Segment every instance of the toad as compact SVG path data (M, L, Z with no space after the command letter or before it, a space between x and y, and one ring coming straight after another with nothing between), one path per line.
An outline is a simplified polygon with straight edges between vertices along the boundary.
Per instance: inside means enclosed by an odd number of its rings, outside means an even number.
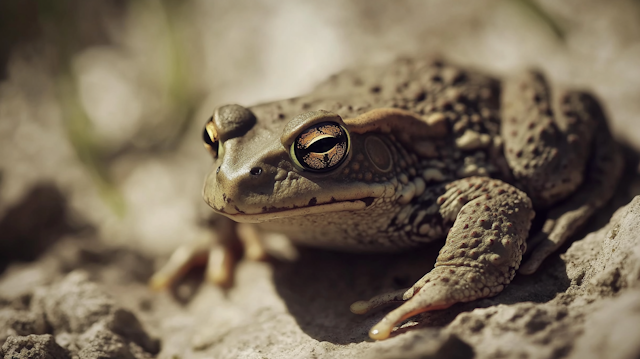
M400 60L386 66L346 71L334 76L307 96L252 106L227 105L217 108L203 130L204 144L215 160L204 186L203 197L215 212L241 224L222 231L232 237L238 228L255 242L260 233L251 228L284 234L297 244L355 251L397 251L444 239L435 266L411 287L351 304L351 312L360 314L392 301L402 302L369 331L371 339L387 339L395 325L416 314L499 294L517 272L530 274L612 196L622 170L622 157L608 130L605 117L596 99L588 93L553 87L540 72L528 71L513 77L498 79L440 61ZM151 280L155 287L167 286L200 251L184 248ZM230 241L222 242L221 256L209 255L219 282L228 279L232 254ZM530 234L530 225L537 211L546 214L541 231Z

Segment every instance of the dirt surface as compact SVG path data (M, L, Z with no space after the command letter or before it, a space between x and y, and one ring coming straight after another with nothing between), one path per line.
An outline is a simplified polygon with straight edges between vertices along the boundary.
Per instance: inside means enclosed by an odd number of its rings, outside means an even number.
M640 356L640 247L637 238L640 204L636 154L630 149L625 182L618 188L616 199L532 276L518 276L500 295L412 318L387 341L372 342L366 331L390 309L385 308L363 316L352 315L347 308L353 301L410 285L432 267L438 246L408 253L388 255L358 255L299 248L297 261L240 262L234 286L226 291L202 282L202 271L194 270L170 292L153 293L145 283L178 244L210 237L204 226L209 210L199 197L203 179L211 163L201 144L201 127L215 106L229 102L246 105L303 94L333 73L347 67L384 63L401 56L420 57L434 54L501 76L526 67L539 67L555 81L591 90L603 101L615 137L628 146L640 150L640 70L640 5L634 0L505 1L501 0L431 1L268 1L91 1L62 0L43 10L30 1L0 1L0 281L0 358L452 358L636 358Z

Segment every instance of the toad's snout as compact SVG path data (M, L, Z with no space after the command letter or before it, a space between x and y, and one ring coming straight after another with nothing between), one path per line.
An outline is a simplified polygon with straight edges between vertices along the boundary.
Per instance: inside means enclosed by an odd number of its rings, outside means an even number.
M223 164L213 169L211 173L207 176L203 195L206 202L215 210L220 212L229 214L244 213L244 208L253 208L256 204L261 202L261 199L272 194L275 180L276 169L264 164L258 164L243 166L240 168L232 168Z

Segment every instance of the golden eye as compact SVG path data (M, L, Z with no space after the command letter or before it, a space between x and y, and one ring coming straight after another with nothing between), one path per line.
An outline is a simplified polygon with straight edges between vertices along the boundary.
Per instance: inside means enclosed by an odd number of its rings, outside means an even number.
M323 122L312 126L308 128L299 135L292 144L290 150L290 156L296 165L306 170L315 171L328 171L340 165L347 157L350 148L350 139L347 130L339 124L332 122Z
M212 116L207 122L204 127L202 135L205 149L211 153L214 158L218 158L219 146L219 142L217 132L213 120Z

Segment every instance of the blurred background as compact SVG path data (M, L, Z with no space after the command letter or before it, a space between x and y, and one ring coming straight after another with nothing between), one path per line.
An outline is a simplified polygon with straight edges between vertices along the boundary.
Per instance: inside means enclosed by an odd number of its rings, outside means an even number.
M6 235L18 227L17 223L64 232L53 224L62 211L74 227L92 227L100 238L115 245L131 245L150 255L166 255L179 244L207 236L201 225L208 211L200 196L202 181L212 162L201 146L201 127L217 105L232 103L247 105L304 94L331 74L348 67L385 63L399 57L438 56L500 76L529 67L541 68L557 82L588 89L600 97L609 116L613 133L620 141L640 150L640 0L419 0L298 1L294 0L175 0L0 0L0 214L3 252L19 237Z

